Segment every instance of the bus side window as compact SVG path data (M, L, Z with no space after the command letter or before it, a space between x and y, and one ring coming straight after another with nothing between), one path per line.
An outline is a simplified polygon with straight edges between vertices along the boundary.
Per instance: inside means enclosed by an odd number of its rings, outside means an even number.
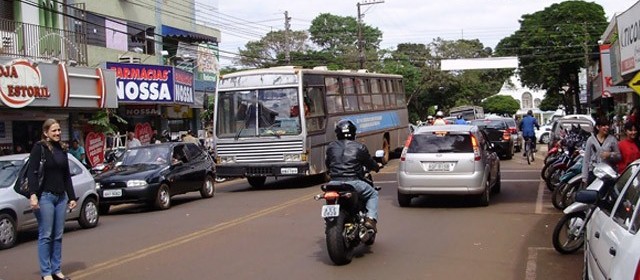
M325 116L326 114L324 106L324 97L323 93L322 88L318 87L309 87L304 89L304 97L303 95L304 104L309 107L309 111L307 116L305 116L306 120L307 131L315 131L324 130L326 125Z

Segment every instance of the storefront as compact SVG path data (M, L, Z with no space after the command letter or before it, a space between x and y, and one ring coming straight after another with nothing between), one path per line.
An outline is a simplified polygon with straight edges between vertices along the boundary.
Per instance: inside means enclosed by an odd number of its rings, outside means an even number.
M4 153L14 153L17 145L25 151L29 151L35 142L41 140L42 122L50 117L60 121L63 141L78 139L82 144L86 134L91 133L91 128L86 122L96 111L108 108L117 108L118 104L116 96L115 75L114 71L98 68L78 67L68 66L64 64L37 62L23 58L0 57L0 150Z
M195 101L193 74L171 66L117 63L107 62L107 68L116 72L116 84L119 107L118 114L129 122L126 130L133 131L141 125L150 126L156 135L165 130L176 135L181 132L197 129L198 116L194 106L199 102Z

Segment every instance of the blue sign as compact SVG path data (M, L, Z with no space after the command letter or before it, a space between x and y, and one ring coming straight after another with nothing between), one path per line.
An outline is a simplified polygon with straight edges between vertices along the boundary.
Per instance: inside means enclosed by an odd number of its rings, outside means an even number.
M191 73L175 67L175 92L174 99L176 103L180 103L184 104L193 105L194 103L194 75Z
M115 71L116 75L116 83L118 102L148 102L152 103L165 102L174 102L174 78L173 67L169 66L155 65L131 64L107 62L106 67Z
M398 116L397 112L381 112L379 113L371 113L359 115L345 117L345 119L349 119L356 125L357 129L357 133L361 133L379 130L396 127L401 123Z

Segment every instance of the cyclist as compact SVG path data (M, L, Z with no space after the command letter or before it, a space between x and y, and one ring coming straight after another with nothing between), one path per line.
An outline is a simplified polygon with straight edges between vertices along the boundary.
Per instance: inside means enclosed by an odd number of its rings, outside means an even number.
M519 125L519 128L522 134L526 144L526 139L531 139L532 147L534 152L536 151L535 147L536 139L535 135L534 126L539 131L539 125L536 118L534 118L532 110L528 110L527 115L525 115ZM526 156L526 146L523 154L523 156Z

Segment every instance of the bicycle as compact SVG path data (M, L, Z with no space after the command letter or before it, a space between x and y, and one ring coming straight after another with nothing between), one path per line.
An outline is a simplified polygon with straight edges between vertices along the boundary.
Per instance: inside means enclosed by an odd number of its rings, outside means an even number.
M535 143L533 143L532 139L528 137L527 138L525 142L525 155L528 164L531 164L535 159L534 155Z

